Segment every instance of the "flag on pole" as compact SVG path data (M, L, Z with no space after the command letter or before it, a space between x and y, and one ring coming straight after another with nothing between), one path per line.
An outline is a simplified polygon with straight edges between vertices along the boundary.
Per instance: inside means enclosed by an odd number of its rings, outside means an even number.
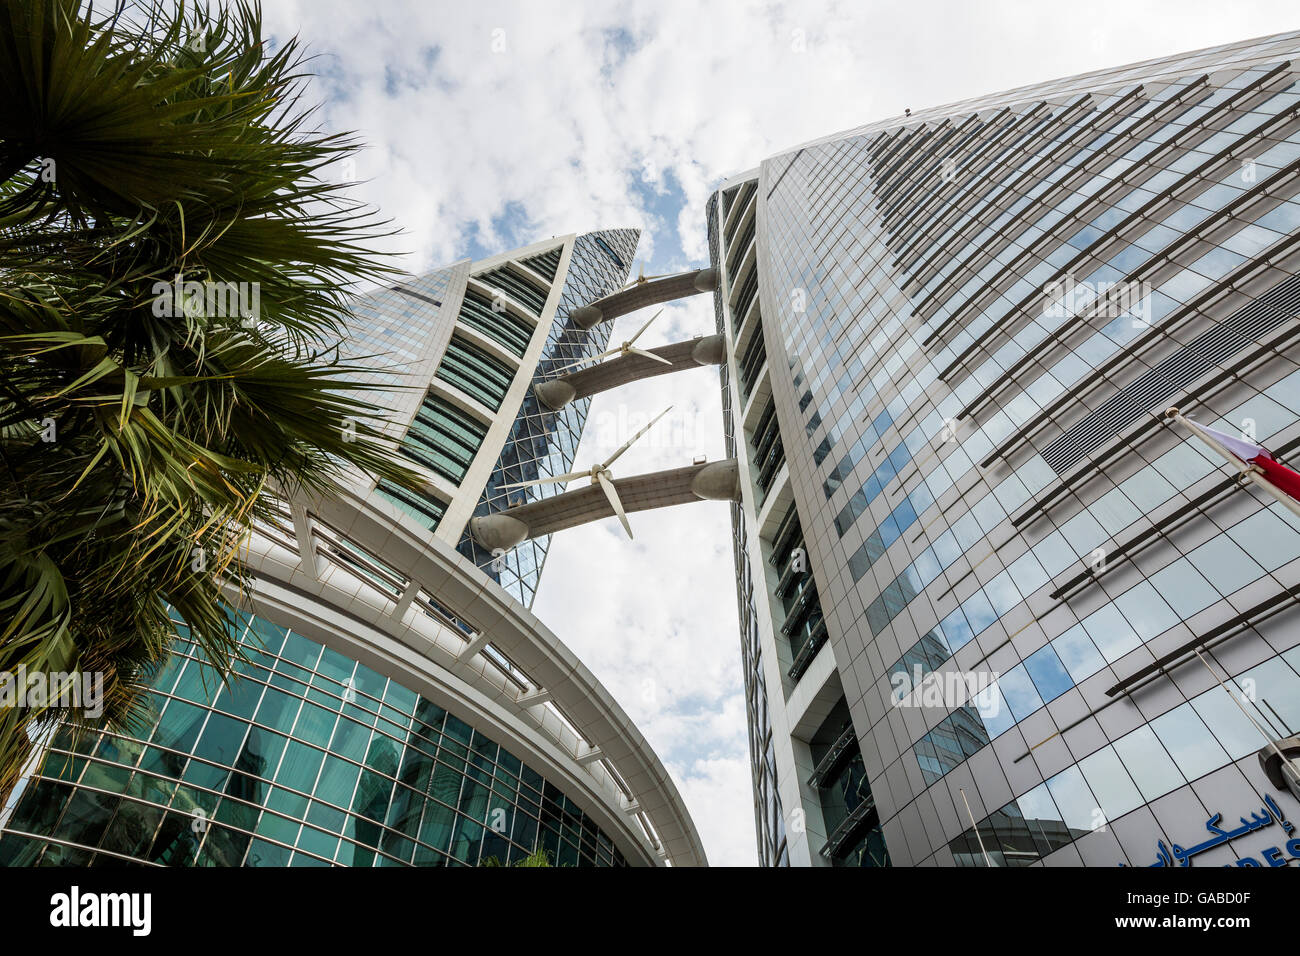
M1172 407L1167 414L1182 423L1217 451L1237 460L1248 467L1247 473L1250 478L1285 504L1295 513L1300 506L1300 474L1277 461L1264 446L1239 436L1228 434L1187 419Z

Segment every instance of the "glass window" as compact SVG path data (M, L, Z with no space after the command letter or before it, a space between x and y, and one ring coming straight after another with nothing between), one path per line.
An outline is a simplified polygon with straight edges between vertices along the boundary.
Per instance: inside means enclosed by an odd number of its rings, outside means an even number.
M1270 572L1300 556L1300 535L1281 517L1270 509L1265 509L1239 523L1229 530L1228 535L1251 554L1252 558Z
M1058 656L1075 683L1079 683L1099 670L1106 664L1105 659L1089 637L1082 625L1076 625L1053 640L1052 644Z
M1142 797L1113 748L1108 746L1079 762L1078 766L1096 797L1107 820L1115 820L1144 803Z
M200 741L194 751L194 756L228 766L233 766L248 728L248 724L222 714L213 713L209 718Z
M1154 469L1167 478L1177 487L1184 488L1189 486L1211 472L1214 467L1209 460L1198 452L1187 440L1160 456L1153 464Z
M981 633L996 620L997 616L988 600L982 591L977 591L963 602L962 607L970 624L972 632L977 635Z
M1027 596L1032 594L1048 580L1048 575L1039 563L1031 550L1012 563L1008 569L1009 574L1019 592Z
M1284 408L1265 395L1256 395L1214 423L1213 427L1230 434L1239 431L1255 436L1260 440L1268 438L1296 420L1296 413Z
M1141 644L1139 637L1117 607L1113 604L1104 606L1086 618L1082 623L1084 628L1102 654L1108 662L1114 662Z
M1074 839L1055 804L1045 782L1015 800L1027 827L1037 846L1040 854L1044 856L1069 843Z
M1050 575L1054 575L1074 563L1077 557L1074 551L1069 548L1060 532L1053 532L1041 541L1034 545L1032 550Z
M1258 750L1266 742L1225 690L1216 685L1193 699L1191 704L1210 731L1234 761Z
M1116 741L1113 746L1146 801L1150 801L1184 784L1184 779L1173 761L1149 726L1138 728Z
M1021 600L1020 592L1012 581L1009 571L1004 571L984 585L984 592L998 617L1004 615L1018 604Z
M1044 702L1049 702L1071 688L1074 684L1053 647L1049 644L1040 649L1023 662L1027 671Z
M1090 832L1101 822L1098 804L1078 766L1071 766L1047 780L1046 784L1066 825L1076 838Z
M1124 617L1144 642L1151 639L1178 623L1178 617L1161 598L1149 582L1145 581L1124 593L1115 603Z
M1140 516L1140 512L1117 487L1090 505L1088 509L1097 519L1106 532L1112 536L1128 526Z
M1220 594L1227 596L1260 577L1264 572L1251 558L1226 535L1221 534L1192 551L1187 557L1190 562L1213 584Z
M993 683L984 688L975 698L976 709L988 732L989 738L995 738L1015 724L1016 720L1001 693L997 683Z
M1065 539L1077 554L1081 555L1091 551L1099 544L1108 539L1109 536L1092 515L1085 510L1063 524L1060 530Z
M960 606L939 624L943 635L949 647L954 653L969 642L974 636Z
M288 788L308 793L311 792L324 755L322 751L307 746L295 740L291 740L285 750L285 754L275 780Z
M1119 489L1126 497L1143 511L1148 511L1174 497L1174 487L1149 466L1119 485Z
M1239 675L1235 681L1238 686L1255 705L1253 715L1262 726L1271 727L1279 737L1300 730L1300 678L1281 657L1275 657Z
M1020 664L998 678L998 688L1016 720L1022 720L1042 706L1043 701L1028 674L1025 665Z
M1171 755L1185 778L1190 781L1227 764L1230 758L1207 728L1190 703L1186 703L1152 721L1149 725Z
M1185 558L1180 558L1148 579L1159 593L1182 619L1186 620L1216 600L1216 592Z

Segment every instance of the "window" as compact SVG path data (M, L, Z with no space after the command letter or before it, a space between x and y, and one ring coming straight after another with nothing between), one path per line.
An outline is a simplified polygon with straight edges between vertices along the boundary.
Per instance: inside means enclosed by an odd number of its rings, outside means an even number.
M1087 617L1082 623L1084 628L1107 661L1112 663L1122 657L1140 644L1139 637L1115 605L1107 605Z
M1142 726L1114 742L1114 748L1146 801L1151 801L1181 786L1185 780L1150 726Z
M1251 554L1252 558L1270 572L1300 556L1300 536L1279 513L1270 509L1265 509L1239 523L1229 530L1228 535Z
M1043 701L1028 674L1025 665L1021 664L1001 676L998 680L998 686L1016 721L1022 720L1042 706Z
M1146 641L1158 635L1178 623L1179 619L1161 598L1149 582L1144 581L1128 591L1116 600L1115 604L1142 641Z
M1185 703L1152 721L1149 726L1172 756L1174 761L1185 778L1190 781L1229 763L1229 757L1197 714L1191 703Z
M402 444L401 453L458 484L464 476L488 429L488 425L471 416L448 401L430 392L426 397Z
M1181 558L1154 575L1149 579L1159 593L1182 619L1186 620L1215 601L1216 597L1215 591L1185 558Z
M1074 683L1052 646L1048 644L1025 660L1025 667L1043 701L1049 702L1071 688Z
M1226 535L1219 535L1194 550L1187 556L1190 563L1206 577L1222 595L1228 596L1261 576L1264 572L1251 558Z
M1105 666L1106 661L1086 632L1082 625L1076 625L1052 641L1052 645L1062 663L1075 683L1079 683Z
M1142 797L1113 748L1108 746L1079 762L1078 766L1098 800L1098 804L1107 820L1115 820L1142 804Z
M466 289L458 321L484 334L517 356L522 357L530 343L534 328L529 322L505 308L496 305L490 300L473 289Z
M514 378L515 370L492 356L487 352L455 334L451 339L435 376L452 385L493 411L498 410Z

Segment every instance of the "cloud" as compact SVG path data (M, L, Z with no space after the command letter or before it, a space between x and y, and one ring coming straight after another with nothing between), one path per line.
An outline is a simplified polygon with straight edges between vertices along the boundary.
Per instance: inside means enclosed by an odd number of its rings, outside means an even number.
M1293 1L1224 4L1205 0L1136 4L1128 0L1094 0L1086 10L1042 2L919 3L566 0L562 3L446 3L338 0L263 0L269 28L278 39L297 33L317 57L310 99L327 99L320 120L329 128L356 131L369 148L356 161L356 197L375 204L406 231L381 248L407 251L404 267L417 273L465 256L491 254L554 235L630 225L644 230L640 252L652 274L703 265L708 253L702 217L708 196L720 181L789 146L890 116L1059 77L1294 28ZM637 539L629 543L613 521L568 531L554 540L535 609L589 665L642 727L677 779L714 861L753 862L752 821L727 513L718 503L631 516ZM618 460L619 475L683 463L700 453L722 458L716 370L706 369L621 389L593 402L592 425L675 403L675 439L639 447ZM710 303L702 296L671 308L646 337L650 345L714 331ZM577 456L579 465L597 459L601 428L592 428ZM621 319L615 337L628 337L644 316Z

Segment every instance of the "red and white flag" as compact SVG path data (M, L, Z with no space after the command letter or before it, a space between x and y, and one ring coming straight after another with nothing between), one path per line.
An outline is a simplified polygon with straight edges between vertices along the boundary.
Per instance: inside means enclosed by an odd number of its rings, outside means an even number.
M1257 466L1261 473L1260 477L1270 485L1284 493L1291 499L1300 502L1300 474L1286 466L1274 460L1270 452L1263 446L1238 436L1234 436L1184 418L1182 419L1193 431L1219 445L1243 463Z

